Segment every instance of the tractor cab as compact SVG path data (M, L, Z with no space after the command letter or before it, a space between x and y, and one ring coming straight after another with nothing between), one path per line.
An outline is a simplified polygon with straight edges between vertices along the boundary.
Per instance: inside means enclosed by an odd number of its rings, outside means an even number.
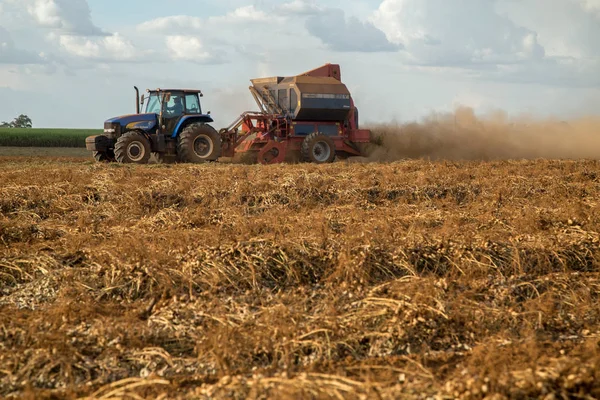
M209 117L210 113L206 114L202 114L200 99L203 95L201 91L197 90L163 89L148 90L148 97L142 96L141 102L145 114L155 114L157 119L158 125L163 134L172 136L177 134L177 128L183 120L187 119L192 116L198 116L202 118L207 122L212 122L212 118Z
M165 89L147 90L147 95L140 98L138 89L134 86L136 93L136 113L117 117L106 120L104 124L104 134L86 138L86 148L91 150L97 161L116 161L122 163L136 163L143 164L149 161L152 153L159 162L185 161L198 163L217 160L221 153L221 143L220 136L210 124L213 120L209 113L203 115L199 98L203 96L201 90L179 89Z

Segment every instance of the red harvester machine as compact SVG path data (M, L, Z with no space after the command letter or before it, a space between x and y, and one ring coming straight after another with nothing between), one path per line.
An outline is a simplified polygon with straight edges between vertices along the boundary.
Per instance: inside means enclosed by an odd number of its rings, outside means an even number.
M346 86L341 81L340 65L327 64L321 67L293 77L276 77L251 80L252 84L249 88L261 111L256 112L245 112L227 128L221 130L222 150L222 157L235 157L238 153L255 152L257 161L263 164L271 164L300 159L305 162L324 163L333 162L336 156L343 158L363 155L361 150L370 141L371 131L359 129L358 111Z

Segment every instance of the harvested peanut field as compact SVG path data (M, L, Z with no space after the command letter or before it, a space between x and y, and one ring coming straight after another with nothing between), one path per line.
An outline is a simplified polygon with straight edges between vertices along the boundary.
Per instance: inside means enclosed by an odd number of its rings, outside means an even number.
M468 399L537 398L600 398L600 161L402 161L387 163L257 166L235 165L108 165L69 159L0 158L0 397L129 399L148 398L214 399L311 398L327 399L462 398Z

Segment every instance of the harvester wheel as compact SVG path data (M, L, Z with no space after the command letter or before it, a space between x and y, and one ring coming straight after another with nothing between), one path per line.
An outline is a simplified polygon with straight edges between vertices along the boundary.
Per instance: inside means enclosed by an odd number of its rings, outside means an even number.
M126 163L147 164L151 155L151 146L149 140L142 134L134 131L130 131L122 135L117 141L115 145L115 157L117 162L122 163Z
M217 160L221 155L221 139L219 134L212 126L201 123L196 123L188 126L182 131L179 137L178 148L179 159L185 162L200 163Z
M94 151L93 154L94 159L98 162L111 162L115 161L114 151L110 150L106 152L102 152Z
M318 163L316 164L332 163L334 160L336 155L335 148L335 144L332 139L325 135L318 132L314 132L306 137L303 142L301 148L302 159L307 162Z

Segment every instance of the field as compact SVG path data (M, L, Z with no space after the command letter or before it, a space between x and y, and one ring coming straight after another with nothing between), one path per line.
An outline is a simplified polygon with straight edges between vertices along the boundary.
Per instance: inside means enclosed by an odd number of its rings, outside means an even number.
M88 136L101 134L103 130L91 129L28 129L0 128L0 146L11 147L51 147L74 148L85 148L85 138Z
M325 166L307 165L262 166L224 165L123 166L70 159L0 157L0 397L33 398L251 398L383 398L541 398L600 398L600 161L537 160L505 161L444 161L408 160L386 163L337 163Z
M0 147L0 157L34 157L38 158L42 157L45 158L49 157L58 158L75 158L81 161L88 161L92 159L92 153L84 148L39 147Z

